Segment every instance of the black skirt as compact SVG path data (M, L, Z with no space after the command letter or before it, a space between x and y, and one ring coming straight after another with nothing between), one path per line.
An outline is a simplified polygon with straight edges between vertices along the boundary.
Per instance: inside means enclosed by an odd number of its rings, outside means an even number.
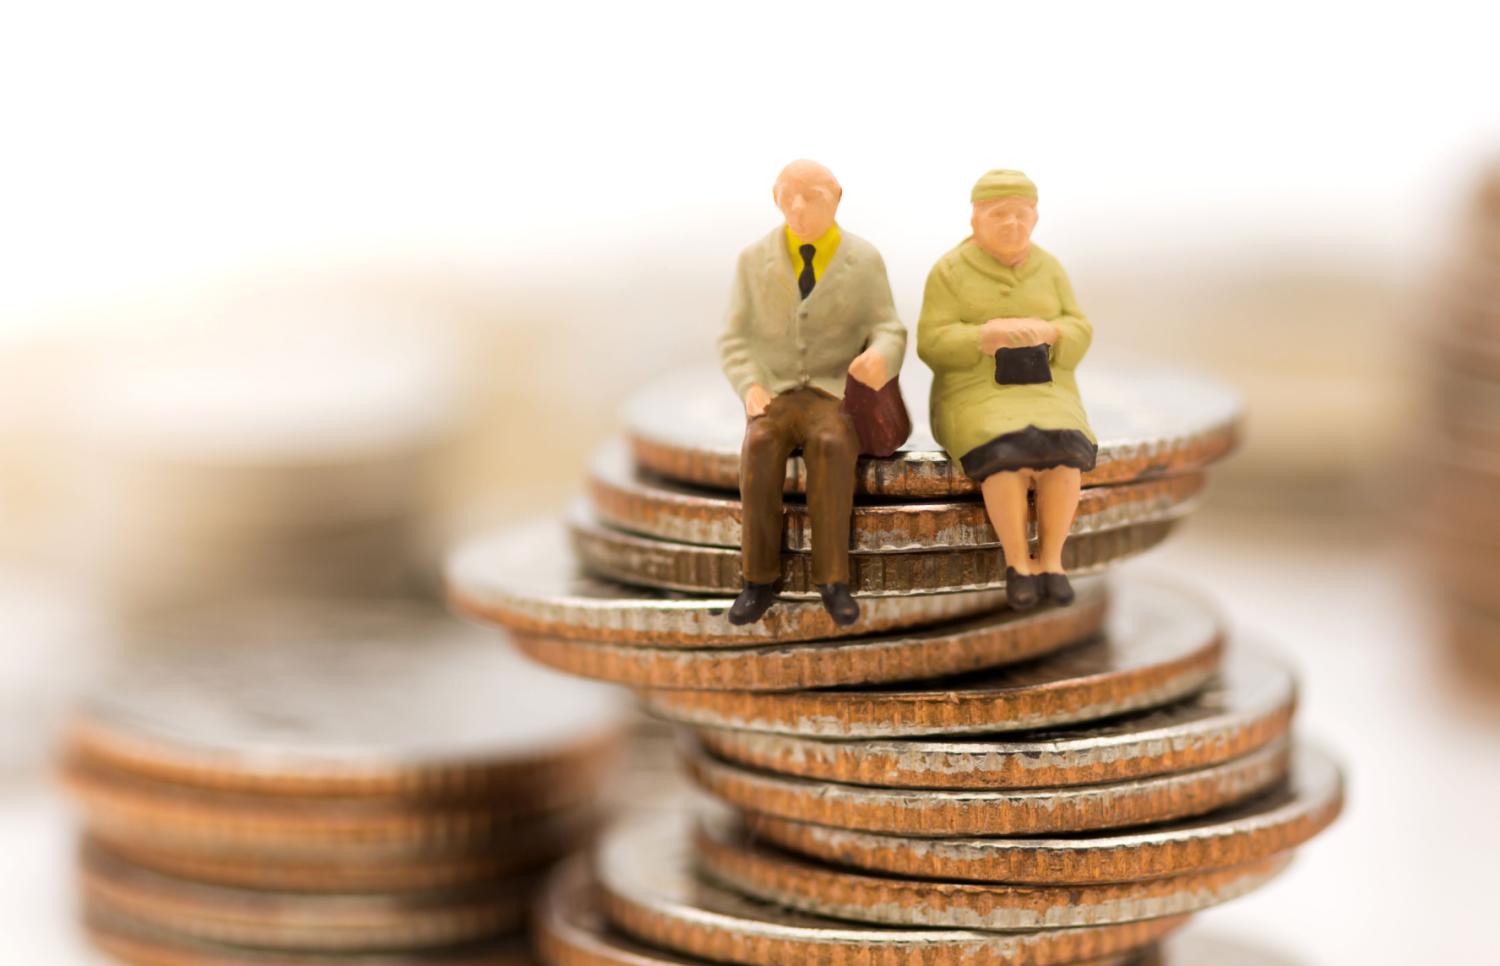
M1043 470L1067 466L1087 472L1095 466L1098 446L1079 430L1045 430L1029 426L1023 429L1003 434L973 449L962 458L961 465L966 475L978 483L994 473L1024 469Z

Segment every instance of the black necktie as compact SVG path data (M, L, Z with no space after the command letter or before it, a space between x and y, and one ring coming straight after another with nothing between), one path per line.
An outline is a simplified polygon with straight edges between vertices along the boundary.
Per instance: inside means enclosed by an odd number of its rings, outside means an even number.
M806 298L811 292L815 286L816 278L813 266L813 260L816 250L814 245L804 244L798 249L803 259L803 266L798 279L798 285L802 298Z

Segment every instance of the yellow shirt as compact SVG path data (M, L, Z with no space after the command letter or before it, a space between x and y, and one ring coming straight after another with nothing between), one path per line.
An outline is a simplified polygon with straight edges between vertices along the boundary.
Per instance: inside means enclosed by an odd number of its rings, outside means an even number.
M800 275L804 263L799 247L804 244L814 244L815 251L812 261L815 281L821 280L837 249L841 238L840 230L835 222L818 240L807 242L800 239L788 225L784 231L793 267L794 276Z

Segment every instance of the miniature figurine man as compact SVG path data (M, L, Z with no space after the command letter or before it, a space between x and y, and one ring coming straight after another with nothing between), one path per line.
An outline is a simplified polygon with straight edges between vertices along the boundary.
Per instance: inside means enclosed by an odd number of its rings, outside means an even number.
M1062 565L1062 550L1079 502L1082 472L1093 468L1098 450L1076 386L1074 371L1091 344L1092 326L1077 305L1068 277L1054 257L1029 241L1037 218L1037 187L1018 170L991 170L972 188L972 235L940 258L928 277L918 329L918 354L934 371L930 413L934 436L970 478L980 483L986 510L1003 547L1008 601L1014 609L1027 609L1045 597L1065 605L1075 596ZM1035 486L1039 553L1032 557L1028 540L1028 491Z
M784 167L773 186L773 198L786 223L741 252L720 348L723 370L744 404L747 420L741 458L743 589L729 611L730 623L747 624L760 619L771 605L782 573L783 493L788 456L800 447L807 469L807 499L812 525L812 579L831 618L842 627L856 622L860 610L850 591L849 550L853 492L861 440L840 403L849 377L877 391L899 373L907 335L896 313L882 258L868 242L840 229L834 219L843 191L831 171L814 161L798 160Z

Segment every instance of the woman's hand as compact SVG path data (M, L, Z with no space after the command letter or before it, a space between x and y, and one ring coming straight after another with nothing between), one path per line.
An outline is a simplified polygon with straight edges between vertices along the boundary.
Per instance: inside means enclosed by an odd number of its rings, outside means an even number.
M982 324L980 332L980 350L987 355L992 355L1000 348L1017 348L1040 345L1053 345L1059 336L1057 327L1051 323L1037 318L1019 318L997 318L989 320Z

